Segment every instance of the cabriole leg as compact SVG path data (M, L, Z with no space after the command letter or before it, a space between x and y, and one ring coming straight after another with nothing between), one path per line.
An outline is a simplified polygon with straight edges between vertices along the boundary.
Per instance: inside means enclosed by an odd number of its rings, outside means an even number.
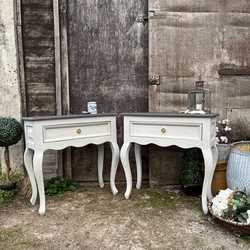
M115 196L118 192L118 191L115 184L115 178L119 161L119 147L117 143L115 142L110 142L110 145L112 153L112 161L110 177L110 184L112 192Z
M129 161L129 151L131 147L131 143L124 143L121 149L121 151L120 155L122 164L124 169L127 185L126 191L125 193L125 197L127 200L130 196L132 189L132 178L130 166Z
M31 205L35 205L35 204L37 197L37 187L34 173L33 164L33 150L32 150L28 148L25 149L24 158L24 163L27 173L28 174L31 185L32 191L32 195L30 201L33 204Z
M37 184L39 195L39 202L40 200L39 207L39 214L41 215L45 215L46 208L45 207L45 198L44 183L42 166L43 160L43 151L35 151L34 154L33 162L34 168L34 172Z
M207 148L203 148L202 151L204 159L205 167L205 172L203 185L202 192L202 206L204 214L207 214L208 212L207 202L208 194L209 187L210 181L213 177L214 163L213 157L213 153L211 148L209 147ZM211 190L211 186L210 184L210 188Z
M141 145L140 145L136 143L134 145L135 159L136 159L137 175L137 181L136 188L139 189L141 188L142 178L142 167L141 150Z
M99 185L102 189L104 186L103 176L103 172L104 156L104 144L100 144L102 145L98 145L98 179Z
M218 150L216 146L216 145L212 148L213 158L213 163L211 171L210 178L208 184L208 199L211 201L213 197L211 189L213 177L216 166L218 159Z

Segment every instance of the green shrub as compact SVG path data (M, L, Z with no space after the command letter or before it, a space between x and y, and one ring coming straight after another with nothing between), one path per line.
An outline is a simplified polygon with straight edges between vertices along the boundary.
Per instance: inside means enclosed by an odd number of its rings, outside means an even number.
M5 191L0 189L0 206L2 206L11 201L11 199L12 201L15 195L15 191Z
M61 194L62 194L67 191L72 191L76 189L77 188L77 184L70 179L64 179L60 177L54 177L56 178L52 178L47 181L46 180L45 187L45 193L50 196Z
M184 161L184 165L181 172L180 178L180 182L184 187L191 186L202 186L203 176L202 174L203 160L202 154L200 150L195 148L191 148L193 149L187 149L184 153L184 158L183 156Z
M0 147L7 147L15 144L21 139L23 131L21 124L15 119L13 118L0 117Z
M6 177L9 182L10 177L10 173L11 169L9 157L9 146L16 144L22 137L23 130L21 125L16 119L12 118L0 117L0 147L5 147L5 150L4 155L7 168L7 170Z

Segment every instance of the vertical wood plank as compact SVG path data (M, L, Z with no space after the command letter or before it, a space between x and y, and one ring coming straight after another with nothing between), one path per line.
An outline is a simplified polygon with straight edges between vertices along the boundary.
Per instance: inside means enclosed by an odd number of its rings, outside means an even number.
M60 33L60 22L59 9L59 5L58 0L53 0L53 4L54 24L54 33L55 53L55 72L56 92L56 105L57 115L62 115L62 95L61 76L61 52Z
M24 57L25 77L26 88L27 110L27 116L48 115L56 115L56 95L55 72L55 62L54 39L53 0L36 1L22 0L22 26L23 48Z
M19 83L21 95L21 110L22 116L27 116L27 110L26 91L25 77L24 62L23 44L22 29L22 17L21 4L21 0L17 0L15 1L14 2L15 20L16 28L16 34L17 60L18 68L17 66L18 73Z
M67 23L68 19L67 15L68 11L68 1L66 0L61 0L60 3L60 27L61 35L60 33L61 45L60 51L61 57L61 84L62 98L61 102L62 108L62 113L65 114L70 114L70 93L69 72L68 51L68 36L67 34L68 30ZM69 178L72 178L72 165L71 148L70 148L63 150L63 156L62 154L63 164L63 175Z
M55 51L54 28L53 0L45 0L41 1L35 0L22 0L21 2L23 50L24 62L25 77L27 112L27 116L57 115L56 99L55 66ZM55 151L47 151L45 154L43 168L45 177L47 178L57 176L57 156Z
M55 73L56 93L56 114L58 115L62 115L62 96L61 75L61 53L60 32L60 21L59 8L59 4L58 0L53 0L53 4L54 24L54 31L55 61ZM62 177L63 173L63 155L61 151L57 151L56 153L57 169L57 175Z
M150 85L149 88L149 110L152 112L160 112L160 85Z
M68 29L67 25L68 17L68 4L67 6L68 1L66 0L61 0L60 3L60 20L61 26L60 24L61 32L61 58L62 66L61 64L62 70L62 75L61 79L62 83L62 113L65 114L69 114L70 112L70 95L69 90L70 92L69 79L69 69L68 48L68 33L67 35Z

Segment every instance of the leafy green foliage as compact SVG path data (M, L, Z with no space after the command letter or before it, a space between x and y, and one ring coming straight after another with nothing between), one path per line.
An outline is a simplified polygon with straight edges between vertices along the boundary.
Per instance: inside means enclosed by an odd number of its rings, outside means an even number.
M203 178L202 174L203 158L200 150L195 148L191 148L193 149L189 149L184 152L184 164L180 177L180 183L184 186L201 186Z
M248 235L243 235L245 236L241 236L242 241L243 240L248 244L250 244L250 236Z
M234 191L233 194L232 198L230 201L227 216L227 218L238 222L246 223L248 218L247 210L250 210L250 197L247 196L246 193L245 193L241 191Z
M21 139L23 131L21 124L15 119L13 118L0 117L0 147L7 147L15 144Z
M16 195L18 191L17 189L5 190L0 189L0 207L7 204L13 200L15 195ZM20 173L15 171L11 173L10 180L17 183L17 186L20 185L22 178L23 180L23 175ZM8 182L5 175L1 173L1 164L0 166L0 186L3 185L7 184Z
M9 179L11 182L15 182L18 184L16 185L21 185L21 183L23 179L24 178L23 173L16 171L12 171L9 177ZM10 181L7 180L6 174L1 172L3 171L2 170L0 165L0 184L3 184Z
M0 189L0 206L2 206L11 201L11 199L12 201L14 197L16 192L14 191L5 191Z
M54 177L56 178L52 178L46 182L45 187L45 193L50 196L62 194L67 191L72 191L76 189L78 185L70 179L65 179L58 177Z

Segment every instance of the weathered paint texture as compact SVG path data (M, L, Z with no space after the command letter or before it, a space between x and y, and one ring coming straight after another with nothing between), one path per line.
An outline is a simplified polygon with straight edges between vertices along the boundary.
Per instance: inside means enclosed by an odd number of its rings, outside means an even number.
M150 105L149 107L151 111L176 111L185 110L187 106L187 93L194 85L194 81L200 77L207 82L207 86L212 92L212 111L220 114L222 119L227 116L233 120L237 120L241 116L250 117L250 11L250 1L246 0L239 1L229 0L217 0L213 1L205 0L199 0L195 1L189 0L149 0L149 75L160 75L160 86L151 87L150 94ZM166 167L167 157L162 160L162 168Z
M136 18L140 15L147 15L147 0L134 1L130 0L108 1L77 0L75 1L59 1L60 11L61 39L67 30L68 39L70 100L69 104L71 113L79 113L87 107L87 101L94 100L98 102L98 112L113 112L148 111L147 77L148 65L147 53L148 27L146 22L137 22ZM22 0L22 21L26 91L27 112L28 116L45 115L53 115L57 112L56 107L61 104L56 102L55 63L53 5L53 0L40 1L36 0ZM96 152L96 147L91 145L83 149L73 149L71 159L67 159L64 163L72 160L73 179L79 180L96 181ZM45 159L44 172L46 176L54 175L56 168L55 164L56 160L55 155L49 153L49 159ZM119 141L122 142L122 120L120 116L118 123L118 133ZM111 164L110 149L106 147L107 166ZM64 86L62 90L62 104L66 103ZM105 167L105 179L109 179L109 169ZM62 65L62 80L65 73L65 65ZM65 59L65 51L62 51L62 59ZM145 172L147 177L147 163Z
M250 95L249 79L250 71L250 18L250 2L246 0L237 1L229 0L217 0L213 1L205 0L149 0L149 75L161 75L160 86L151 88L149 95L150 103L149 107L151 111L178 111L186 108L187 93L201 74L213 92L213 110L225 116L228 109L228 116L235 119L242 114L249 117ZM137 17L144 14L148 11L147 0L108 0L75 0L68 1L67 12L70 89L70 108L72 113L79 113L86 109L87 101L98 101L98 112L124 112L147 111L148 57L147 45L148 33L148 23L138 21ZM24 46L25 72L27 96L27 109L28 115L41 115L56 114L56 97L54 51L53 0L22 0L23 42ZM72 150L73 178L80 180L96 180L96 146L90 146L85 149ZM153 156L150 164L154 164L156 169L161 166L165 168L155 172L163 174L172 173L172 179L169 183L174 184L178 182L178 169L174 177L174 169L181 167L181 162L173 160L175 156L181 160L181 153L173 151L165 156L163 150L159 157ZM51 155L50 162L45 170L54 175L56 155ZM122 118L118 119L118 139L122 142ZM108 153L106 162L110 165L110 153ZM107 180L109 171L106 167L105 176ZM173 155L173 159L168 159L169 155ZM144 173L148 172L146 167Z
M160 95L160 111L185 109L187 97L187 93L193 85L193 82L201 76L208 84L213 93L213 111L225 116L225 108L229 107L237 110L237 114L241 109L244 111L250 108L250 86L248 82L250 74L250 1L210 1L204 0L194 1L180 0L178 1L150 0L149 10L151 14L150 21L150 74L158 74L161 76Z
M107 1L91 0L77 0L75 1L68 1L68 36L70 87L70 104L72 113L79 113L87 108L87 101L96 101L98 112L117 112L115 113L148 111L148 86L147 82L148 76L148 26L146 22L139 21L139 17L147 14L147 0L111 0ZM96 146L91 145L83 149L74 149L72 152L72 162L73 178L80 180L88 180L96 181L96 176L97 157ZM110 150L107 146L105 149L107 153L105 161L106 165L104 176L108 180L110 171L109 167L111 163ZM121 145L123 132L122 117L118 117L118 139ZM144 168L145 178L148 178L147 161L146 153ZM117 178L124 180L123 172L120 167ZM132 168L136 169L133 163Z
M28 116L56 115L56 103L55 80L55 67L54 34L53 9L53 0L42 0L44 1L36 0L22 0L22 4L21 8L22 12L22 28L24 61L26 96L26 101L27 105L26 110ZM45 152L44 167L44 173L46 177L56 176L57 171L57 157L56 153L52 151Z
M17 68L16 46L15 27L14 7L13 5L14 1L2 0L0 3L0 92L0 116L13 117L20 121L21 115L21 101L19 87L18 83ZM10 148L11 152L10 157L11 162L11 166L15 168L22 166L22 143L18 143L18 144ZM2 156L1 165L4 165L3 157Z

